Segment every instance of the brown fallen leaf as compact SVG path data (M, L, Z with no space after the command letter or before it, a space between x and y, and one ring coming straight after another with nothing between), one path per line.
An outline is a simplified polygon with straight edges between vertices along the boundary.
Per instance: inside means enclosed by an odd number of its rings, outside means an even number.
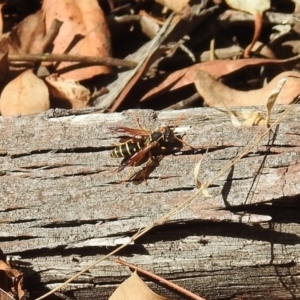
M41 53L41 45L43 41L45 34L45 29L42 12L40 10L34 14L27 16L22 22L18 23L16 27L8 34L3 35L0 41L0 48L1 56L6 55L7 67L2 64L1 69L0 81L3 77L7 79L8 71L16 71L19 73L25 70L26 68L24 64L20 64L20 61L8 63L7 55L13 55L17 56L26 53ZM33 62L27 62L27 67L33 65Z
M254 23L255 27L254 30L254 34L251 42L246 48L244 52L244 57L250 57L250 54L251 50L258 39L260 35L262 27L262 24L263 14L265 11L270 9L271 5L271 1L269 0L225 0L226 3L231 7L237 10L239 10L247 12L253 15L254 17Z
M281 92L283 87L286 83L287 77L282 77L284 78L280 79L275 87L272 91L267 100L266 107L267 112L266 115L261 111L258 110L254 111L245 110L247 111L240 110L236 111L232 110L223 103L225 107L225 111L230 117L233 125L237 127L246 126L252 126L256 125L263 126L270 126L270 119L272 110L277 99ZM243 118L245 120L242 124L237 118Z
M0 288L0 299L3 300L14 300L14 297L7 293L5 291Z
M54 47L52 53L59 54L68 53L74 55L83 55L90 56L107 57L111 55L110 35L107 26L104 14L96 0L83 1L81 0L44 0L42 7L45 17L46 31L47 33L54 19L64 22L54 42ZM56 72L68 79L81 80L88 79L97 75L111 73L111 68L107 66L90 66L84 67L77 63L63 62L56 65Z
M139 299L148 300L169 300L166 298L158 295L151 290L142 280L135 271L132 275L119 286L111 296L108 300L141 300Z
M181 88L187 85L194 83L194 78L196 70L201 70L206 72L217 78L230 74L244 68L251 66L261 66L271 64L282 64L292 60L291 59L287 60L268 59L260 58L248 58L250 59L226 60L217 60L199 63L189 67L176 71L171 74L160 84L157 87L153 88L143 96L140 102L148 101L155 96L162 94L168 91L173 91L177 89ZM295 61L300 60L300 56L294 57Z
M171 10L178 13L182 11L183 8L187 5L190 0L154 0L157 2L161 4Z
M47 87L45 83L35 75L31 69L25 71L17 77L8 83L3 90L0 99L0 111L2 116L15 115L28 115L45 111L50 108L49 92Z
M2 9L3 7L6 3L6 1L0 1L4 3L0 3L0 34L2 37L3 31L3 18Z
M49 87L50 92L51 96L62 99L67 100L71 105L73 109L78 109L88 107L88 103L91 97L90 91L76 81L71 79L65 79L60 77L56 74L52 74L45 79Z
M0 260L0 271L4 271L0 273L0 289L7 293L11 296L17 296L19 300L20 299L24 296L24 292L22 288L22 284L23 276L19 271L13 268L3 260Z
M37 11L36 13L28 16L13 29L8 36L8 44L9 54L13 54L36 53L41 53L41 44L43 41L45 34L45 27L44 22L43 15L42 11Z
M228 87L206 72L199 70L195 72L195 85L198 92L203 98L206 106L215 107L229 106L251 106L266 105L269 96L277 85L280 80L287 77L286 82L276 100L276 104L284 104L286 105L292 103L300 93L300 75L298 72L292 71L283 72L278 75L264 87L260 89L248 91L239 91Z

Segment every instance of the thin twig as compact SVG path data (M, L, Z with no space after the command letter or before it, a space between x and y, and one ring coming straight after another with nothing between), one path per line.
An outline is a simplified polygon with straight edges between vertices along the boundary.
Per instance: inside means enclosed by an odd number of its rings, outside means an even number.
M132 69L136 67L137 63L132 61L119 59L108 57L83 56L78 55L60 54L50 54L43 53L39 54L31 54L9 55L7 59L11 62L37 61L46 61L51 62L55 61L62 62L62 61L75 62L96 65L117 66Z
M41 52L50 52L50 49L49 49L51 45L57 36L59 32L61 26L64 23L56 19L54 19L48 32L45 36L40 46Z
M173 110L184 109L190 107L191 107L197 103L195 102L199 102L200 98L200 97L199 93L196 93L186 99L182 100L181 101L174 104L170 106L165 108L164 110Z

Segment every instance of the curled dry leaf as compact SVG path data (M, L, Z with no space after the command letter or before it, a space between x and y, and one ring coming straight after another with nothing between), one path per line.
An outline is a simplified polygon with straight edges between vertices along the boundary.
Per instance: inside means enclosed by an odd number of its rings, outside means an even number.
M34 74L32 70L26 70L21 74L13 80L8 83L3 90L0 99L0 111L3 116L14 115L28 115L45 111L50 108L49 92L47 87L45 83Z
M240 127L241 126L248 126L259 125L261 126L270 125L270 120L272 108L273 108L276 101L281 92L283 87L286 82L287 78L283 77L284 78L280 79L275 87L272 91L268 98L266 105L267 112L266 116L262 116L264 115L259 111L250 112L248 111L242 112L244 111L235 111L230 109L224 104L226 109L226 113L229 115L234 126ZM238 118L242 118L246 120L242 123L239 122Z
M48 32L53 20L57 19L63 23L54 43L53 53L56 54L68 53L74 55L81 55L103 57L107 57L111 55L110 35L107 26L104 14L96 0L83 1L81 0L44 0L42 7L45 16L46 32ZM91 66L83 67L77 63L63 62L56 65L56 72L64 75L64 78L74 79L79 81L90 78L94 76L111 72L111 68L107 66Z
M276 102L278 104L284 104L286 105L292 103L300 93L300 76L299 72L289 71L281 73L275 77L272 81L262 88L260 89L248 91L240 91L229 88L206 72L197 70L195 74L195 85L198 92L203 98L205 102L205 105L213 107L229 106L250 106L265 105L269 96L282 78L287 77L286 82L278 96Z
M278 81L276 86L275 87L272 91L268 98L266 106L267 110L266 123L268 126L270 122L271 113L272 109L274 106L275 102L280 94L287 80L286 76ZM300 81L300 78L299 79Z
M256 111L252 112L247 110L248 111L242 111L229 110L225 111L230 117L233 125L237 127L247 126L262 125L264 126L266 124L265 119L265 118L262 113L263 112ZM240 118L246 120L242 123L237 119Z
M67 100L71 103L73 109L78 109L87 107L90 100L91 94L90 96L90 91L80 84L80 83L70 79L65 79L60 77L56 74L52 74L45 79L49 86L50 94L54 97Z
M194 171L194 178L196 187L200 190L201 189L202 189L201 191L204 197L212 197L209 193L207 188L205 187L206 185L206 183L202 183L198 178L198 174L199 176L200 169L204 156L202 156L202 157L197 163L195 166ZM208 148L206 152L207 154L208 150Z
M237 10L239 10L247 12L253 15L254 17L254 26L255 24L254 34L251 42L246 48L244 53L244 57L249 57L252 48L258 39L260 35L262 27L262 20L264 11L270 9L271 5L271 1L269 0L225 0L226 3L231 7Z
M108 300L125 300L123 299L130 300L142 299L145 300L169 300L166 298L158 295L151 290L142 280L135 271L131 276L120 285L111 296Z
M180 88L190 84L194 83L195 78L194 77L197 70L205 71L213 76L213 77L218 78L232 73L246 67L253 66L258 66L272 64L281 64L285 62L285 60L270 59L266 59L248 58L250 59L228 60L217 60L205 62L193 65L193 66L176 71L171 74L160 84L156 87L152 89L148 92L142 97L141 102L149 100L153 97L161 94L168 91L173 91Z

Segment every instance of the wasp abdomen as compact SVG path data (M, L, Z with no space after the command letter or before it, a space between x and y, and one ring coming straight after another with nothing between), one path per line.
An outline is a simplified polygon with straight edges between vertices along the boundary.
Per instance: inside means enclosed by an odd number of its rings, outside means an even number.
M110 152L111 157L119 158L122 157L129 157L131 156L140 150L144 145L141 145L143 144L139 142L135 142L129 141L125 143L118 146Z

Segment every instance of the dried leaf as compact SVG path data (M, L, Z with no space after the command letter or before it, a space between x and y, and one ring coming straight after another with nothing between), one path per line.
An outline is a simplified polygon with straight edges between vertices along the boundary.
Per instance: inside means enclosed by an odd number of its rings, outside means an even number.
M300 94L300 76L298 72L288 71L289 72L284 72L276 76L272 81L262 88L260 89L248 91L239 91L228 87L214 78L208 73L201 71L197 71L195 77L195 85L198 92L203 98L207 106L215 107L221 107L225 105L228 106L250 106L265 105L267 99L280 79L287 77L287 81L277 98L276 104L284 104L286 105L292 103L296 97Z
M8 40L9 54L18 54L31 53L35 54L37 53L41 53L41 45L43 41L45 34L45 27L44 22L43 15L41 11L37 11L36 13L28 16L13 29L8 36Z
M261 112L257 111L253 112L245 111L246 112L240 111L230 110L230 114L228 111L223 111L228 114L231 118L233 125L238 127L245 126L251 126L258 125L265 126L266 122L265 123L265 118ZM242 123L237 119L240 118L246 120Z
M22 285L23 275L17 270L13 268L3 260L0 260L0 271L4 271L0 273L0 291L2 288L2 290L10 295L17 295L20 300L24 295L24 292L21 285ZM0 299L2 299L1 290L0 292ZM7 297L7 294L4 294L4 297Z
M271 5L271 1L269 0L225 0L226 3L231 7L237 10L247 12L254 15L256 12L260 12L262 13L267 10L270 9Z
M233 125L237 127L240 127L242 125L238 119L234 111L231 110L226 107L227 109L226 111L227 113L230 117Z
M245 115L243 116L245 120L242 125L245 126L249 126L258 125L262 126L265 125L265 119L261 112L255 111L257 112L248 112L248 115Z
M90 100L91 94L90 96L90 91L83 86L77 81L60 77L56 74L52 74L45 79L49 86L50 94L54 97L67 100L71 103L73 109L77 109L81 108L88 107L88 103Z
M194 178L196 187L199 189L203 188L202 191L201 191L205 198L206 197L212 197L209 193L207 188L203 187L207 184L206 183L202 183L198 178L198 175L200 170L201 164L203 160L204 156L202 156L202 157L197 163L194 169ZM208 150L209 149L207 149L206 154Z
M141 279L135 271L131 276L120 285L111 296L108 300L141 300L139 299L148 300L167 300L167 298L158 295L151 290Z
M201 164L204 156L202 156L202 157L197 163L194 169L194 176L195 184L198 189L200 189L203 185L199 179L198 180L198 175L200 170Z
M96 0L83 1L81 0L43 0L42 9L45 15L46 31L47 33L54 19L64 22L54 42L54 46L53 53L57 54L68 53L74 55L82 55L102 57L107 57L111 55L110 35L107 26L104 14ZM63 74L64 78L74 79L79 81L93 77L97 75L110 73L112 68L105 66L93 66L83 67L79 63L63 62L56 65L56 73Z
M157 2L161 4L171 10L175 12L182 12L183 8L187 5L190 0L154 0Z
M48 89L45 83L34 74L32 70L25 71L13 80L8 83L3 90L0 99L0 111L3 116L12 115L28 115L44 111L50 108L50 104L49 95Z
M142 15L141 18L140 22L141 30L145 35L152 39L153 38L156 36L159 31L160 27L154 20L154 19L146 15Z
M4 3L0 3L0 36L2 36L3 32L3 18L2 9L5 4L6 4L4 0Z
M0 288L0 299L3 300L14 300L14 297L7 293L5 291Z
M177 89L181 88L187 85L194 83L195 78L194 78L196 71L200 70L205 71L210 74L215 78L219 78L223 76L228 75L241 69L246 67L253 66L259 66L271 64L281 64L285 62L285 60L270 59L266 59L248 58L250 59L228 60L217 60L205 62L193 65L193 66L176 71L171 74L160 84L156 87L152 89L142 97L141 102L150 100L153 97L164 93L168 91L173 91Z
M251 42L249 46L247 46L244 53L244 57L249 57L250 55L251 50L258 39L260 35L262 27L262 20L264 11L270 9L271 5L271 1L269 0L225 0L226 3L231 7L237 10L239 10L247 12L253 15L254 17L255 28L253 37Z
M271 111L274 105L276 100L277 100L278 96L281 91L283 87L286 82L287 78L282 78L278 83L274 90L272 92L268 99L266 106L267 107L267 111L266 124L269 125L271 113Z

